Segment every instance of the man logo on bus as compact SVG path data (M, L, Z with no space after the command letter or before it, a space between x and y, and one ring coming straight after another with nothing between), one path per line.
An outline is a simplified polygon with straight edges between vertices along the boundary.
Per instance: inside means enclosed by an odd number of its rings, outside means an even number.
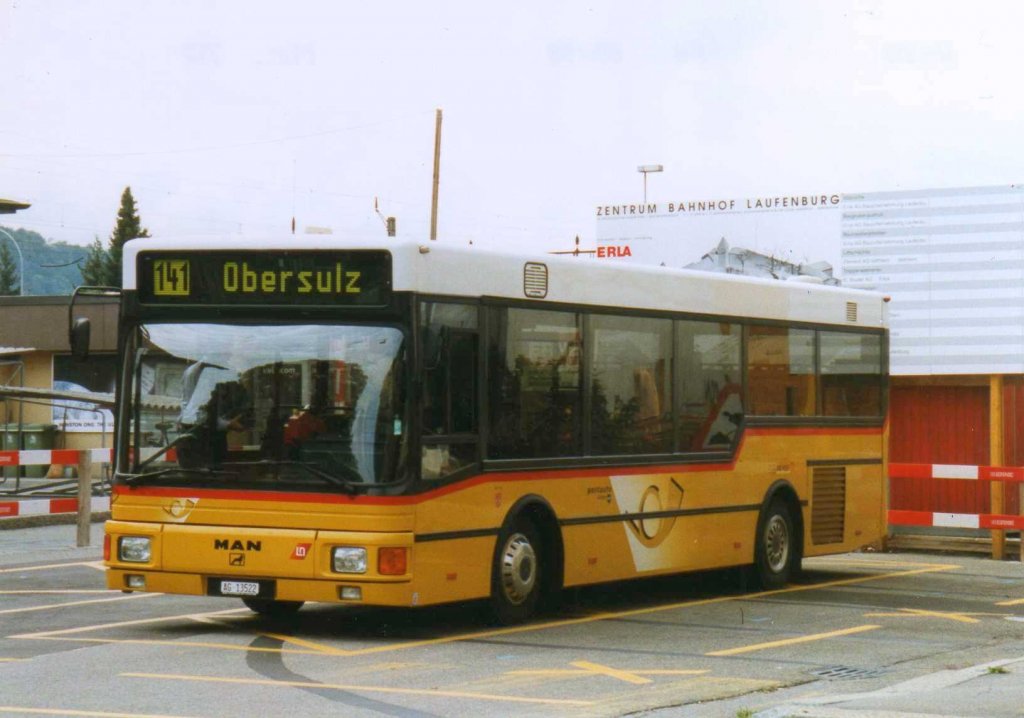
M628 519L627 525L638 541L648 548L654 548L662 544L673 528L677 515L664 516L663 513L677 510L681 507L684 491L675 479L671 479L666 498L663 504L660 488L656 485L650 485L641 496L637 513L640 517ZM644 516L648 514L656 514L648 519Z

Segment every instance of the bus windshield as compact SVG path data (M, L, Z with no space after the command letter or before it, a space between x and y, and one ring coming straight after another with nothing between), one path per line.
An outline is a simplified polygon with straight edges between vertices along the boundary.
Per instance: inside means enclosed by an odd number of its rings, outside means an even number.
M408 418L404 333L395 327L356 325L250 325L219 323L149 323L138 327L126 356L125 392L121 408L129 414L121 424L129 451L121 460L117 480L134 485L199 486L306 491L353 491L402 483L407 450Z

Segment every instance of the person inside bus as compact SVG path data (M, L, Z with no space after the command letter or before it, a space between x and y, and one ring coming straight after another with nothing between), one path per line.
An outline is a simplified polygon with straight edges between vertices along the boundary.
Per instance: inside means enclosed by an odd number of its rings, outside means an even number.
M283 437L283 442L288 452L291 459L297 458L299 449L305 442L327 430L327 424L313 410L311 406L307 405L300 411L293 413L284 426Z
M182 408L179 420L179 429L183 438L178 443L177 451L179 463L185 467L220 466L227 454L227 444L228 432L245 430L245 418L249 404L248 395L240 380L239 372L216 365L198 361L186 368L182 378L183 395Z

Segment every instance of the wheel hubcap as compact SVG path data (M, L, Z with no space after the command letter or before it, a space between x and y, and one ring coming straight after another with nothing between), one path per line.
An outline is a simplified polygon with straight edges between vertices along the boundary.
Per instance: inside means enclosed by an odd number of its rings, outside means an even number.
M520 605L529 597L535 586L537 581L535 552L527 537L519 532L509 538L503 551L501 565L501 580L504 593L509 602L515 605Z
M765 532L765 554L769 568L776 573L781 572L787 563L790 543L788 527L784 519L778 515L774 515L770 519Z

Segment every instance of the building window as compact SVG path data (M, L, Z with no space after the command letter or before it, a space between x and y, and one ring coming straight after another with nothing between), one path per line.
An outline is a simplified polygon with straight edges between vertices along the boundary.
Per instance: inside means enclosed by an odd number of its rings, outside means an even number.
M112 354L93 354L84 362L77 361L69 355L54 355L53 360L53 390L104 393L114 394L117 371L117 357ZM52 419L60 431L75 432L109 432L113 430L113 415L109 410L96 408L93 404L85 402L62 401L60 406L53 406Z

